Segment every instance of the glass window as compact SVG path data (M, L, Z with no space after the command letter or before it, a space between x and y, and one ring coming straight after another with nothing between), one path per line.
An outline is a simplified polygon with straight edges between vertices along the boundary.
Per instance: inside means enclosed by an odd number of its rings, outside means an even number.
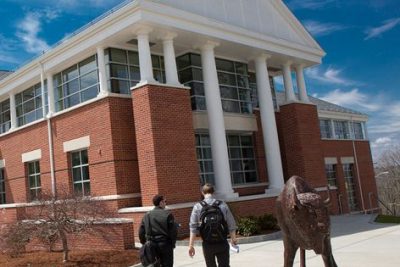
M337 185L336 178L336 164L326 164L325 166L325 170L329 186L335 186Z
M80 150L82 151L72 152L71 154L72 174L73 188L75 194L85 196L90 195L90 181L89 170L88 155L87 150Z
M59 73L55 74L53 78L55 90L55 94L56 110L59 111L76 105L96 97L99 90L98 69L96 55L94 55ZM89 89L91 93L87 93Z
M16 104L16 108L17 122L18 126L21 126L37 120L43 118L42 102L42 98L41 83L39 83L27 89L22 92L15 95ZM47 111L47 81L45 81L45 85L44 87L46 102L45 110Z
M140 79L139 57L138 52L134 51L130 51L121 49L112 48L108 48L105 52L106 60L105 58L108 79L108 83L112 92L122 94L130 94L130 88L134 86L139 83ZM163 57L162 56L152 55L153 73L155 79L161 83L165 83L165 73Z
M11 126L10 107L10 100L8 99L0 103L0 134L7 132L10 128Z
M196 141L196 148L198 164L199 164L200 174L199 172L201 184L209 183L214 184L214 180L213 165L212 159L211 146L209 136L208 134L197 134L195 135Z
M6 197L5 184L4 169L0 169L0 204L6 204Z
M41 189L40 167L39 161L33 161L35 162L31 162L27 163L28 173L28 181L30 197L31 200L36 200L40 197Z
M337 139L350 139L350 137L348 123L347 121L340 121L336 120L334 121L335 137Z
M354 139L360 139L360 140L364 139L363 129L362 124L361 122L353 122L352 125L352 130L354 137Z
M358 205L356 195L356 186L354 178L354 165L352 164L343 164L343 169L345 182L345 186L348 199L348 203L350 211L357 211L358 209Z
M249 114L247 113L252 113L253 108L252 103L252 89L249 82L249 76L246 64L223 59L216 58L217 75L219 81L221 98L222 102L222 107L225 112L240 113ZM202 74L201 58L199 54L188 53L177 58L178 73L180 82L185 85L191 87L191 92L192 110L206 110L206 105L204 97L203 99L204 94L203 73Z
M332 137L331 120L323 119L322 119L318 122L320 122L320 126L321 138L326 139L331 139Z

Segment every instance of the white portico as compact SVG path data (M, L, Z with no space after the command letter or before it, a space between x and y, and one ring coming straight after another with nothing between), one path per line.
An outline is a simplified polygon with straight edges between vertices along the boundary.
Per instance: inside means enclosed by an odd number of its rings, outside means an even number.
M170 87L184 88L179 79L176 58L189 52L200 54L202 79L206 109L193 113L195 132L208 132L212 154L213 170L217 192L222 197L226 199L235 198L231 176L232 170L226 133L239 132L247 134L262 130L263 134L264 150L267 164L269 189L281 189L284 182L278 136L269 77L278 73L284 76L286 103L300 102L309 103L303 74L304 68L320 63L324 52L282 2L278 0L247 1L245 6L242 0L189 1L176 0L139 0L128 2L93 24L38 58L43 67L44 76L47 80L49 113L56 113L54 96L53 75L63 70L67 67L83 60L89 55L96 55L97 61L99 88L98 99L121 92L114 89L112 64L105 59L105 49L112 48L138 52L138 65L126 63L130 77L135 72L140 73L140 79L133 89L149 84L153 84ZM261 121L261 129L257 128L255 117L251 112L245 113L225 112L223 105L225 100L221 98L219 75L215 62L216 57L242 63L255 73ZM39 65L35 61L25 66L23 70L1 81L1 94L9 94L11 111L11 130L17 129L14 93L38 82ZM165 72L165 80L161 82L156 79L152 55L162 56L164 65L159 68ZM296 71L296 77L299 99L293 89L292 71ZM238 96L237 102L244 108ZM126 80L135 80L131 77Z

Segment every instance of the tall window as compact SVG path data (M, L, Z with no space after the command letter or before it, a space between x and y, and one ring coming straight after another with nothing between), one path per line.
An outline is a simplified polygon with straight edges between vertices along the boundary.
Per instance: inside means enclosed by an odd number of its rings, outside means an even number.
M41 83L39 83L27 89L22 92L15 95L16 108L16 112L18 124L18 126L24 125L39 119L43 117L42 100ZM45 86L45 99L47 99L46 95L47 93L47 86Z
M0 204L6 204L6 197L5 184L4 169L2 169L4 168L0 169Z
M326 174L329 186L335 186L337 185L336 176L336 164L326 164L325 167Z
M196 146L197 156L200 172L200 176L201 184L209 183L214 184L215 180L214 179L214 174L212 158L211 146L210 139L208 134L196 134L195 139L196 137Z
M343 164L343 168L345 181L345 186L347 194L349 207L350 211L357 211L358 207L356 195L356 187L354 179L354 168L353 164Z
M55 75L54 76L55 97L56 103L56 110L59 111L68 108L96 97L99 91L98 70L96 56L94 55L86 59Z
M0 103L0 134L7 132L10 129L11 125L10 106L10 100L8 99Z
M139 58L138 52L119 49L114 48L110 48L105 50L105 59L108 77L109 86L113 93L130 94L130 88L136 85L140 81L140 77ZM160 82L165 83L165 74L163 58L162 56L152 55L151 58L152 58L153 74L155 79Z
M348 121L340 121L336 120L334 121L335 137L338 139L350 139L349 127L348 126Z
M226 135L227 139L231 174L232 183L235 185L240 185L254 183L258 180L257 176L255 156L253 147L252 136L244 135ZM201 183L203 184L207 182L211 183L215 182L211 150L211 146L209 136L208 134L196 134L196 140L197 158L200 168L200 175Z
M222 107L225 112L240 113L252 113L252 101L251 96L252 90L249 84L249 77L247 65L243 63L231 61L223 59L215 59L222 103ZM206 110L206 106L204 88L204 84L202 74L201 57L197 54L189 53L177 58L177 63L180 82L187 86L191 87L191 101L193 110Z
M252 136L246 135L228 135L227 138L229 155L232 181L234 185L238 185L252 183L257 182L257 177L255 156L253 147Z
M90 179L89 172L88 155L87 150L82 150L80 151L72 152L71 154L72 172L72 177L73 183L74 193L80 195L90 195Z
M28 167L28 180L29 186L30 198L31 200L35 200L39 198L40 197L41 189L40 167L39 161L35 161L27 163Z
M257 84L256 77L255 73L251 72L249 72L249 85L251 89L252 93L251 94L252 104L253 108L259 108L259 103L257 89ZM272 96L274 108L275 111L277 111L278 107L276 97L275 85L274 82L273 77L270 76L269 79Z
M332 137L331 120L321 119L320 120L320 126L321 138L325 138L328 139L332 138Z
M354 139L364 139L363 129L362 127L362 123L360 122L354 122L350 125L352 125L352 132L354 136Z

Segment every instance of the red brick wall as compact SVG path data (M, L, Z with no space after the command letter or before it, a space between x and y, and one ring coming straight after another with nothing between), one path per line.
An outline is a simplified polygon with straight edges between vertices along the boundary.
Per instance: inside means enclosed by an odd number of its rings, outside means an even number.
M285 163L284 163L286 178L287 179L293 175L297 175L305 178L311 186L316 187L322 186L326 184L326 178L324 166L324 161L321 146L321 141L318 116L316 106L307 104L295 103L280 106L279 124L280 128L280 139L283 139L281 151L284 156Z
M253 133L254 149L255 156L256 158L258 181L262 183L263 182L267 182L268 180L268 174L266 161L264 145L262 128L260 114L259 110L255 110L253 114L256 116L257 124L257 129L259 130ZM240 192L240 189L239 191L236 192Z
M152 206L152 196L158 193L166 195L169 203L174 203L189 202L197 199L200 187L198 166L195 147L195 141L190 102L189 90L174 88L169 88L162 86L147 85L132 91L133 109L135 124L139 165L141 191L142 193L142 202L144 206Z
M323 156L326 157L332 157L337 159L337 176L338 192L341 196L343 213L349 213L348 200L345 185L343 169L343 166L340 160L341 157L350 157L357 158L357 162L360 170L359 177L360 175L360 181L358 179L358 172L355 160L354 161L354 178L357 201L361 210L363 209L362 204L360 186L360 182L361 180L361 188L363 193L364 205L364 209L378 208L376 200L377 192L374 174L373 165L369 142L367 141L354 141L355 152L353 149L353 144L351 140L322 140ZM369 195L372 195L371 203L369 199Z

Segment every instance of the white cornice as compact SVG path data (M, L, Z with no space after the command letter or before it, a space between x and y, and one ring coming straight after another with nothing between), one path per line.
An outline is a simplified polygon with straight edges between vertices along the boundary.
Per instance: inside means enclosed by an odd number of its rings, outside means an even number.
M352 114L340 112L328 111L322 110L318 110L318 117L321 118L335 119L353 121L357 121L366 122L368 121L368 117L367 115L357 114Z

